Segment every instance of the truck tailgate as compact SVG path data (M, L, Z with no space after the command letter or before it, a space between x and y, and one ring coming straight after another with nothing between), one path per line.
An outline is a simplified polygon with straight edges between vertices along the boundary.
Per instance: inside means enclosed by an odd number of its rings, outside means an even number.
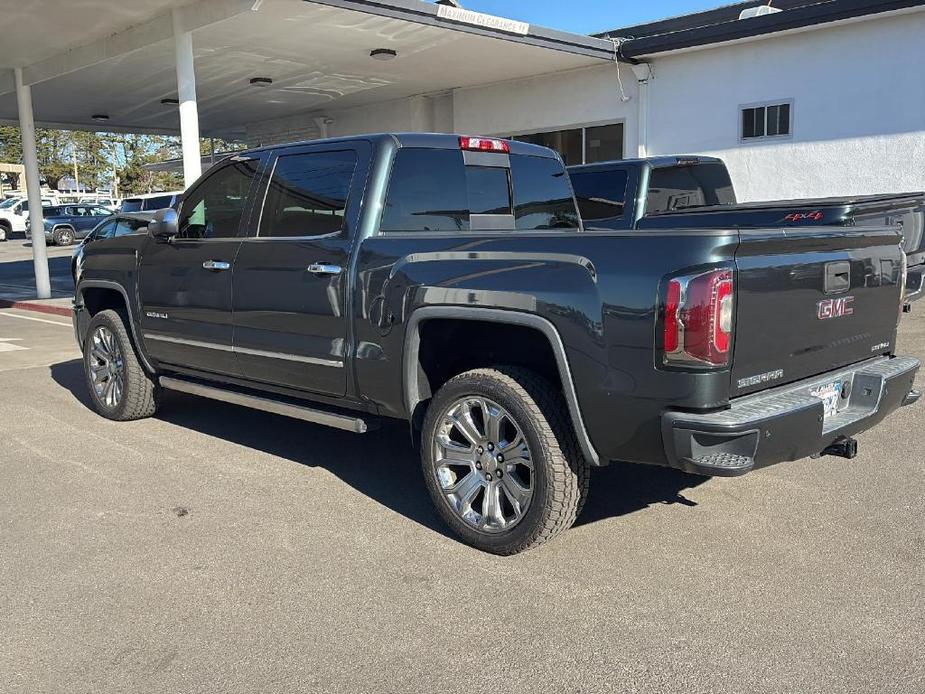
M735 397L815 375L893 351L899 314L903 259L900 236L896 228L830 228L796 228L741 231L736 257L737 274L735 331L731 393Z

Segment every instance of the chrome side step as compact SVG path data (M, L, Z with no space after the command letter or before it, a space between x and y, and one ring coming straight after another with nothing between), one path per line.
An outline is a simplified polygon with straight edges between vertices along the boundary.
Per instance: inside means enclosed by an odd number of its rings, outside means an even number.
M285 416L356 433L366 433L369 428L366 421L358 417L340 414L289 403L212 386L179 378L163 376L158 379L162 388L182 392Z

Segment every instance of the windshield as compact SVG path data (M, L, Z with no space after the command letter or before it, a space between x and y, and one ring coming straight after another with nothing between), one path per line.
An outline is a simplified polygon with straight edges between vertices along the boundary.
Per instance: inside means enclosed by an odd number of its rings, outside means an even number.
M9 198L0 203L0 209L8 208L14 206L18 202L19 198Z

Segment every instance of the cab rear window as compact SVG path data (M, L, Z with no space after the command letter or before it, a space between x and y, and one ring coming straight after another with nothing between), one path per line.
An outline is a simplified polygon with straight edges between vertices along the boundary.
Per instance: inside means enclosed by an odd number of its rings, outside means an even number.
M481 158L476 165L466 165L462 150L403 148L396 155L380 227L382 232L457 232L494 229L498 231L578 228L578 215L563 165L556 159L515 155L497 159L498 165L490 158Z

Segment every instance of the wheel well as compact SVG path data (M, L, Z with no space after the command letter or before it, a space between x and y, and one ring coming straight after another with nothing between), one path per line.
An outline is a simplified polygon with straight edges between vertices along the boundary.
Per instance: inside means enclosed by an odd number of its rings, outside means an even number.
M8 220L4 219L0 219L0 227L2 227L8 231L8 232L12 230L12 225Z
M91 317L104 310L111 309L118 311L126 318L127 310L125 301L121 293L117 290L103 287L89 287L82 290L82 298L84 306Z
M69 224L60 224L53 227L53 232L57 232L57 231L65 229L69 230L73 233L75 233L75 230L73 226Z
M562 387L557 361L549 340L542 332L532 327L483 320L432 318L419 323L420 342L418 347L417 390L420 402L412 405L425 404L445 382L457 375L471 369L502 364L527 368L541 375L557 388ZM412 420L419 425L426 407L415 407Z

